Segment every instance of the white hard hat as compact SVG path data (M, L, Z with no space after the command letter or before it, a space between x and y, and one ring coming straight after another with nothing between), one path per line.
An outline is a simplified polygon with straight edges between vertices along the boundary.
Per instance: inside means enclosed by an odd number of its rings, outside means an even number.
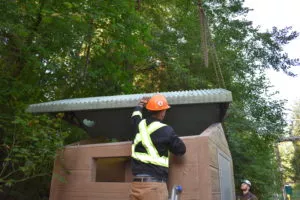
M242 180L242 183L244 183L250 186L251 188L251 182L250 181L245 179L246 180Z

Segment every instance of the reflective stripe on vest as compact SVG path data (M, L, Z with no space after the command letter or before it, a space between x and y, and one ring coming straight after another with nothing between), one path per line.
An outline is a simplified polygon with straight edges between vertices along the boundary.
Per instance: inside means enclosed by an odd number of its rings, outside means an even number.
M142 115L141 111L135 111L133 112L131 117L138 116L140 116L142 119Z
M160 156L157 150L153 144L150 135L161 127L166 126L165 124L158 122L153 122L149 125L147 127L146 120L144 119L138 124L139 133L137 133L132 146L132 157L139 161L165 167L169 167L169 161L168 157L164 156ZM142 144L145 148L147 152L147 153L140 152L136 152L135 149L136 145L140 142L142 142Z

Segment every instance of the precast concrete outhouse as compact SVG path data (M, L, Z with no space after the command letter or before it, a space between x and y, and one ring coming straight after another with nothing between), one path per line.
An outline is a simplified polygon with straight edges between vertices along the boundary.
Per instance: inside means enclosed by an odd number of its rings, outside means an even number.
M58 155L54 165L50 196L50 200L124 200L129 198L129 189L132 176L130 167L131 143L133 135L130 119L133 109L142 97L146 96L150 97L155 93L137 94L70 99L30 105L27 111L34 113L64 113L65 118L68 122L77 124L89 134L90 139L66 146ZM209 90L200 90L169 92L163 92L172 108L168 110L164 123L172 126L185 143L187 148L186 154L182 157L171 156L168 183L169 192L174 184L181 185L183 189L181 200L235 200L232 158L221 124L225 116L229 104L232 100L232 95L230 91L223 89L211 89ZM99 136L113 138L122 142L104 143L95 143L94 138ZM63 177L67 181L61 182L58 177Z

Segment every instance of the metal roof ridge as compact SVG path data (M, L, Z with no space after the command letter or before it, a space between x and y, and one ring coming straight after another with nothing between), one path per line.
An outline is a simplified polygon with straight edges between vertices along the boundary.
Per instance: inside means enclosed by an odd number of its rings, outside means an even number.
M135 94L117 95L107 96L91 97L81 98L65 99L48 102L33 104L28 107L26 111L34 113L45 112L59 112L81 110L110 109L108 108L119 108L134 107L137 103L140 98L144 96L151 96L158 93L165 95L171 105L186 104L213 103L228 102L232 102L232 95L230 91L220 88L215 89L191 90L161 92L145 93Z

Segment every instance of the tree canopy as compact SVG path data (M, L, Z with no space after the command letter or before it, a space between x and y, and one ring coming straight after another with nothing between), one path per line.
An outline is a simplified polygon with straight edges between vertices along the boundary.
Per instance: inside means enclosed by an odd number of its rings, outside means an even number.
M272 99L273 94L269 92L270 85L263 70L271 68L293 76L289 68L300 63L296 59L292 59L283 51L283 47L299 35L290 26L281 30L275 27L271 30L262 32L245 18L250 9L243 6L243 0L196 0L186 1L172 0L168 1L156 0L119 1L63 0L18 0L10 1L0 0L0 34L0 106L1 110L0 117L0 163L3 167L0 171L0 187L5 197L12 196L17 197L23 192L26 199L41 199L47 196L52 165L56 149L87 136L62 122L60 116L34 116L24 112L25 108L30 104L68 98L149 92L200 89L223 87L233 92L233 101L229 110L229 114L224 124L233 159L236 184L238 188L241 178L250 179L253 183L253 188L260 198L266 199L279 189L280 181L277 162L274 151L274 144L284 131L284 102ZM37 185L37 189L22 191L22 185L28 182ZM36 184L42 180L44 184Z

